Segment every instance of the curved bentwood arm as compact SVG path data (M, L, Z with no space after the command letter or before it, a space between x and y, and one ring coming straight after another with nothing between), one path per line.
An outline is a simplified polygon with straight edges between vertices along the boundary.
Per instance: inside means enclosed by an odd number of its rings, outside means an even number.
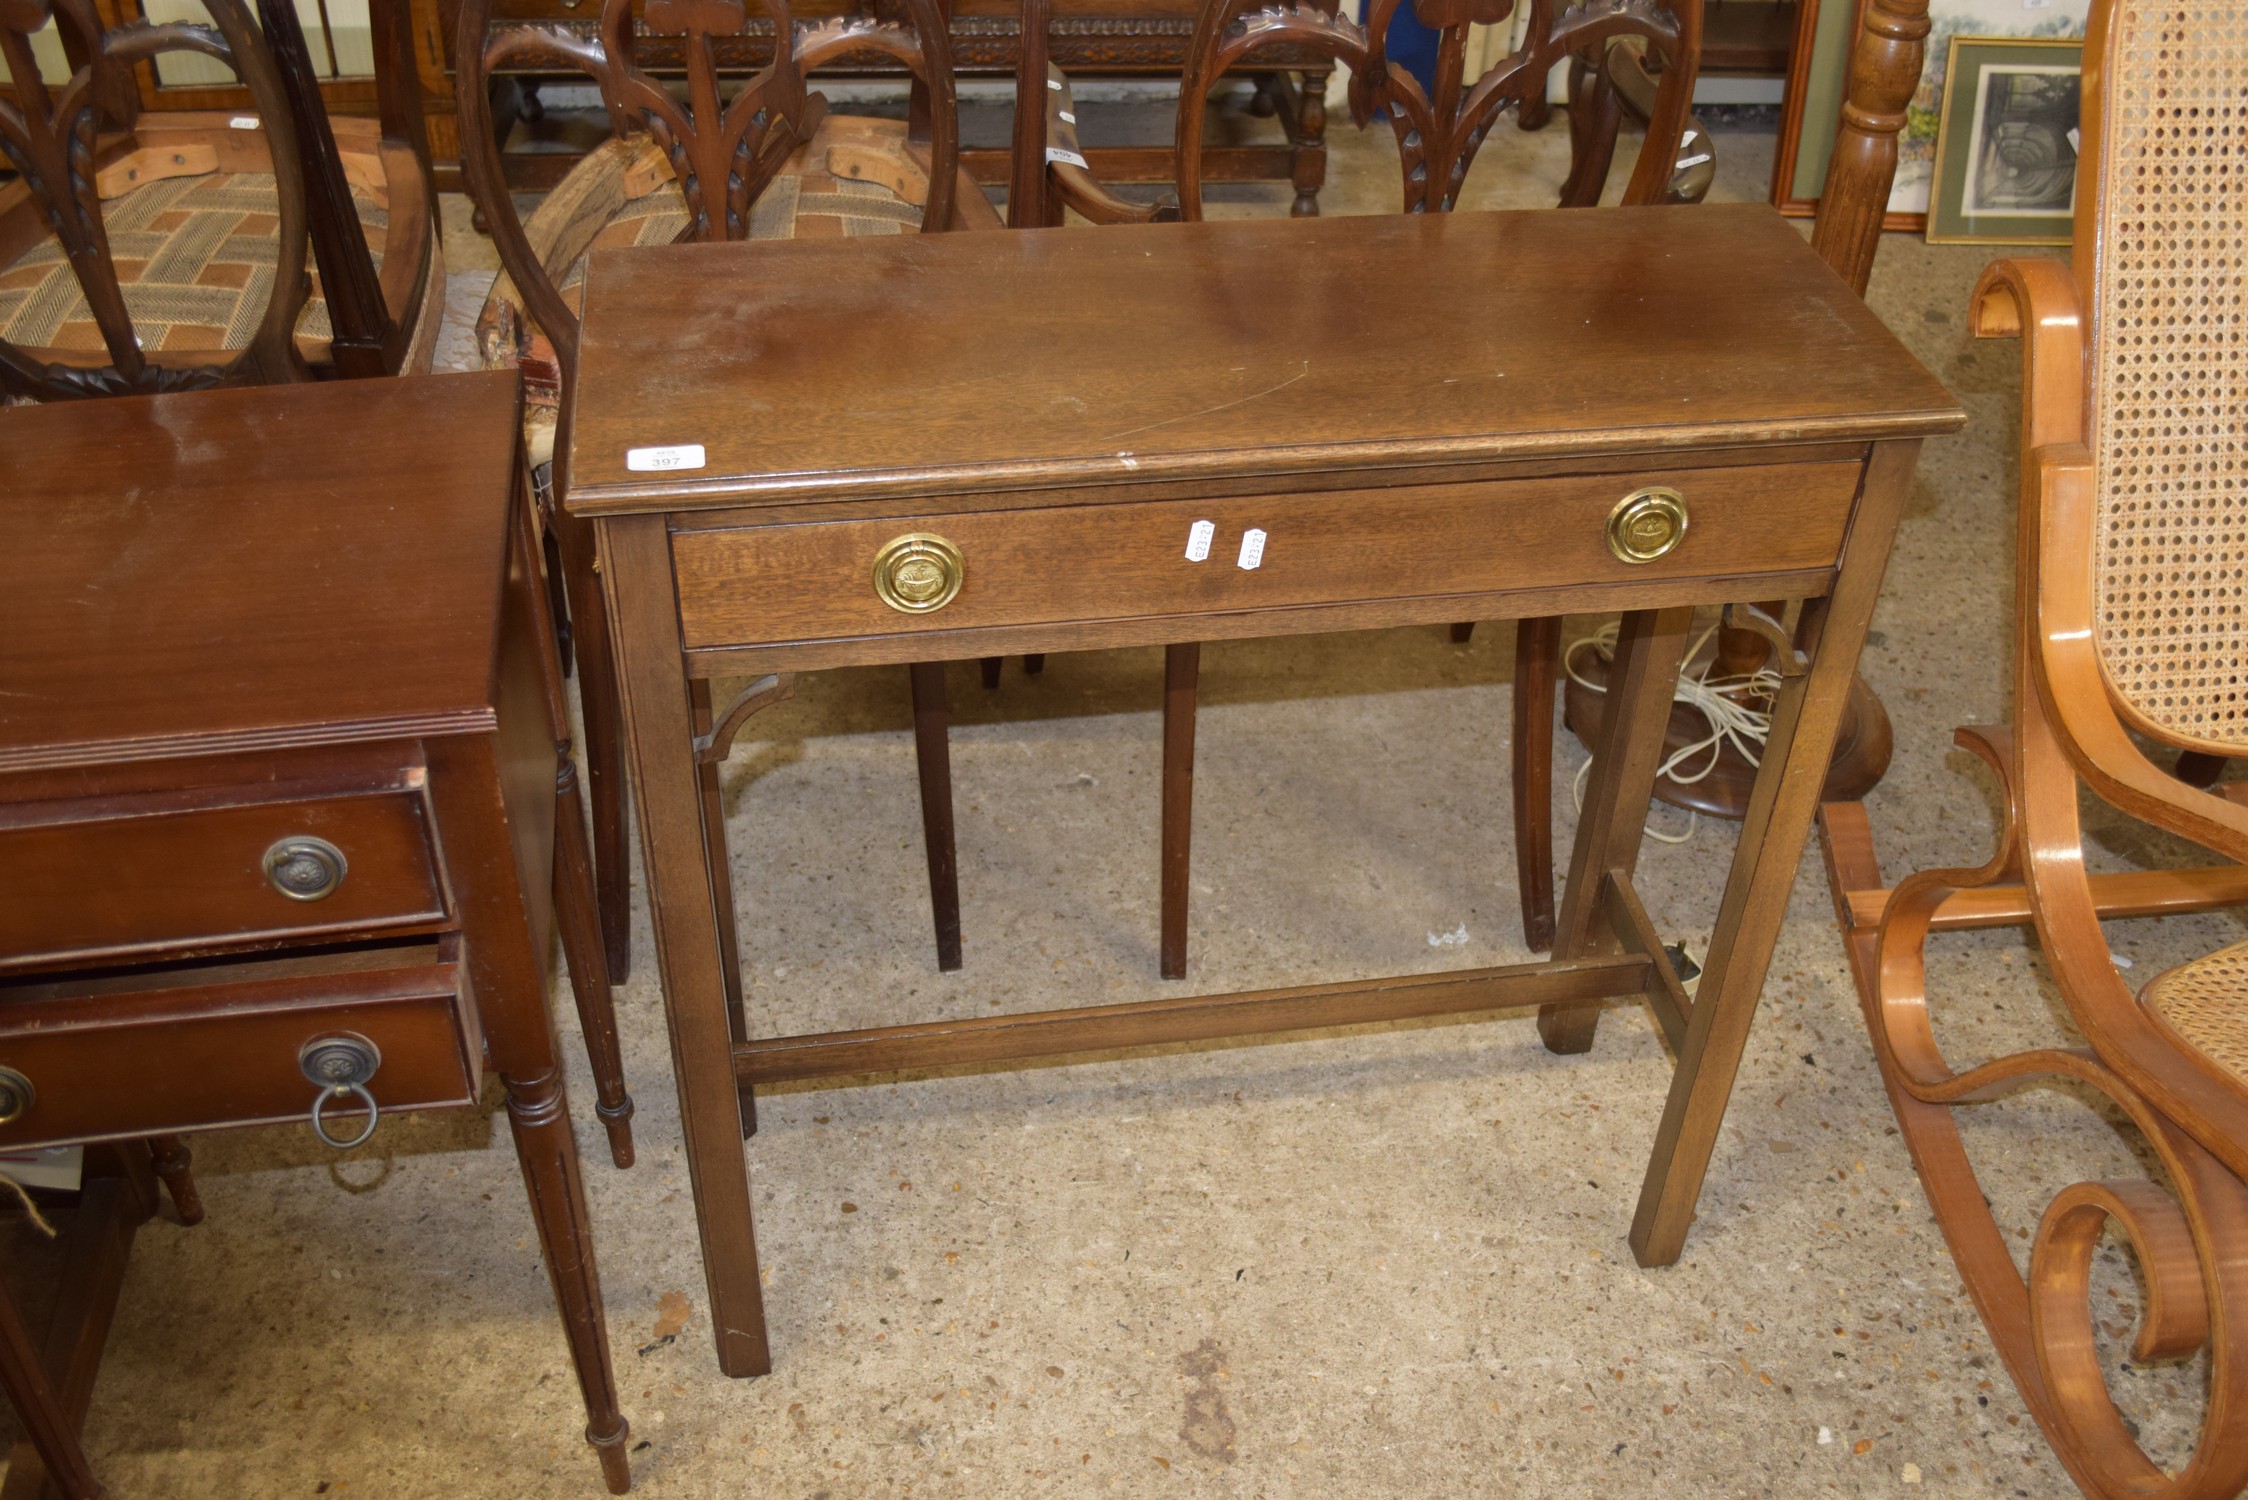
M1647 135L1623 200L1631 205L1660 202L1668 189L1688 117L1701 40L1701 0L1581 0L1556 14L1553 0L1529 0L1529 22L1522 46L1468 86L1464 66L1469 26L1507 21L1515 0L1413 0L1420 19L1440 32L1433 97L1410 72L1387 58L1384 38L1401 0L1374 0L1363 26L1305 4L1285 4L1244 11L1239 0L1210 0L1198 18L1183 72L1175 151L1181 216L1194 221L1202 216L1202 147L1206 96L1227 72L1262 47L1286 41L1348 64L1352 118L1362 127L1384 111L1399 142L1407 213L1451 209L1480 146L1501 112L1541 94L1552 66L1574 56L1589 57L1596 77L1608 41L1641 37L1665 58Z
M13 84L14 102L0 96L0 156L20 175L63 250L110 358L108 367L40 363L6 340L0 340L0 388L14 394L51 398L142 393L310 377L293 347L294 322L303 300L307 217L295 132L277 71L241 0L205 0L214 26L137 21L106 31L91 0L0 0L0 57ZM133 66L168 52L185 52L213 59L231 68L250 91L275 169L279 260L262 318L249 342L231 358L217 364L185 366L150 360L139 345L106 237L96 180L103 133L130 129L138 106ZM43 81L29 40L52 18L79 64L57 90Z
M2248 1187L2241 1179L2248 1124L2239 1096L2190 1050L2168 1039L2115 970L2082 857L2078 775L2119 806L2237 858L2248 846L2248 821L2236 807L2163 776L2125 735L2097 666L2090 598L2092 463L2085 442L2085 333L2075 277L2056 261L2000 261L1984 274L1973 301L1977 334L2024 337L2023 469L2015 643L2018 706L2013 730L1961 730L1957 738L1996 772L2004 800L1996 850L1981 867L1921 872L1892 892L1874 940L1869 1016L1901 1126L1957 1265L2023 1397L2073 1478L2092 1496L2184 1500L2237 1495L2248 1482L2248 1353L2240 1344L2248 1302L2248 1264L2237 1251L2248 1231ZM1950 895L2018 880L2025 884L2048 968L2089 1048L2040 1048L1954 1070L1934 1037L1924 950L1939 907ZM2066 1187L2047 1205L2023 1276L1976 1176L1950 1109L2062 1078L2102 1093L2130 1117L2163 1167L2164 1178L2085 1182ZM2137 1360L2183 1359L2207 1349L2209 1380L2199 1442L2186 1466L2169 1472L2143 1451L2110 1397L2095 1345L2090 1279L2093 1255L2110 1224L2130 1241L2144 1277L2145 1299L2131 1354Z
M651 0L644 14L648 34L683 36L688 97L682 102L637 63L638 37L630 0L606 0L593 38L559 25L491 24L492 0L465 0L455 33L456 89L465 175L489 223L506 270L555 348L567 381L574 373L579 328L553 277L567 267L549 267L533 249L509 192L492 129L487 87L490 76L515 68L581 72L597 86L616 136L647 134L664 151L690 217L681 239L715 241L747 237L751 206L793 152L810 139L827 111L824 97L807 89L805 76L819 66L874 54L905 66L930 97L929 186L922 226L925 233L950 226L958 172L957 103L948 29L939 0L907 0L910 27L854 15L797 27L782 0L761 0L777 38L772 61L723 99L715 42L744 33L750 20L741 0Z

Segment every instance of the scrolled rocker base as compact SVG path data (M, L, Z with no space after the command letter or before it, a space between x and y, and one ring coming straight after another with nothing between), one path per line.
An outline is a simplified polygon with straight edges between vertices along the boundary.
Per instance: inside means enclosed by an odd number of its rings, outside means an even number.
M1851 968L1892 1109L1953 1260L2026 1406L2072 1478L2091 1497L2235 1497L2248 1483L2248 1352L2242 1351L2243 1312L2248 1309L2248 1186L2088 1049L2034 1049L1956 1070L1944 1059L1930 1027L1924 950L1930 930L1965 925L1957 915L1985 903L1960 902L1959 894L2020 885L2022 846L2011 737L2005 729L1963 728L1955 737L1992 766L2006 792L1996 853L1980 868L1921 871L1885 893L1862 804L1828 803L1818 824ZM2144 1137L2170 1180L2079 1181L2053 1196L2035 1233L2025 1279L1981 1188L1953 1112L2055 1078L2074 1080L2113 1100ZM2110 1222L2128 1239L2143 1274L2146 1300L2131 1349L2135 1360L2172 1360L2208 1350L2209 1382L2199 1441L2187 1465L2171 1473L2146 1454L2115 1405L2097 1360L2089 1280L2093 1253ZM2222 870L2179 872L2189 886L2206 873L2213 906L2232 894Z

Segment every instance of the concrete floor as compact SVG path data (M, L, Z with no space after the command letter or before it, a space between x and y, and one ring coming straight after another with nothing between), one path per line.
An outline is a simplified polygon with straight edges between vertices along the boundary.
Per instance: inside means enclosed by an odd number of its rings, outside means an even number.
M751 1150L776 1373L741 1383L716 1373L644 912L634 981L619 995L642 1157L630 1173L605 1166L568 1005L560 1005L638 1492L646 1496L1551 1496L2064 1495L2072 1491L2002 1371L1950 1264L1881 1095L1814 852L1807 854L1696 1227L1680 1265L1641 1271L1624 1240L1670 1065L1647 1014L1612 1011L1588 1057L1547 1055L1527 1014L766 1093ZM504 1127L488 1113L397 1120L341 1161L296 1128L197 1141L208 1222L143 1231L87 1435L114 1496L545 1496L600 1492ZM820 675L738 748L726 778L754 1024L767 1033L1155 996L1158 652L1065 655L989 694L956 668L954 753L968 967L940 978L932 963L902 671ZM1206 991L1521 960L1506 777L1511 631L1485 627L1464 650L1426 628L1206 648L1191 980ZM1895 715L1898 757L1870 807L1890 872L1981 860L1994 823L1988 784L1948 742L1953 724L2005 717L2018 353L1964 338L1965 295L1989 252L1888 239L1872 301L1973 414L1966 435L1929 446L1863 669ZM2027 1229L2062 1184L2137 1170L2131 1144L2083 1102L2050 1089L1975 1113L1971 1138L2005 1222ZM2025 935L1998 931L1940 943L1947 1043L1964 1059L2062 1036L2055 996ZM1657 924L1701 946L1734 830L1704 823L1683 845L1649 844L1641 885ZM2116 1372L2120 1396L2158 1454L2190 1452L2204 1379L2199 1363ZM1477 206L1544 202L1567 150L1561 127L1491 140L1471 186ZM1328 212L1393 207L1395 150L1338 115ZM2147 972L2232 936L2232 922L2117 923L2112 941ZM449 203L454 362L492 262ZM1721 136L1721 197L1761 198L1773 140L1739 128ZM2122 1334L2137 1291L2112 1246L2102 1270ZM2120 828L2103 836L2117 862L2177 858ZM1284 212L1285 190L1240 189L1227 212ZM1504 286L1429 290L1450 297L1505 315Z

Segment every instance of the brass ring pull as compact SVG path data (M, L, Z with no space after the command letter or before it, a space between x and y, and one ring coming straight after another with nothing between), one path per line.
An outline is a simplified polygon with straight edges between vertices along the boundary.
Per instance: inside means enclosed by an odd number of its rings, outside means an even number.
M1678 490L1657 485L1635 490L1619 501L1609 514L1605 528L1608 547L1617 560L1634 565L1651 562L1672 551L1687 532L1689 517L1684 497Z
M907 614L927 614L942 608L960 593L966 567L960 550L946 538L931 534L906 534L889 541L875 556L872 573L875 590L885 604Z
M349 868L342 850L326 840L310 836L295 836L275 841L263 855L263 869L268 882L279 894L294 900L310 902L323 899L339 888Z
M0 1125L10 1124L22 1116L36 1101L36 1090L26 1076L12 1068L0 1067Z

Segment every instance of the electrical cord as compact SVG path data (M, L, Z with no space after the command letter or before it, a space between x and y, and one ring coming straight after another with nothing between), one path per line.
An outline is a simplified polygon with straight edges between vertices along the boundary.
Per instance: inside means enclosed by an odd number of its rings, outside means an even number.
M1699 669L1681 673L1672 701L1687 704L1701 714L1710 726L1707 735L1673 751L1659 766L1656 774L1683 785L1696 782L1713 773L1728 745L1752 767L1760 766L1760 754L1769 737L1770 708L1753 708L1735 699L1738 694L1769 705L1779 692L1781 677L1767 666L1750 673L1710 677L1715 653ZM1588 636L1571 642L1563 654L1563 668L1571 680L1595 692L1605 693L1605 686L1582 675L1577 668L1578 655L1588 647L1604 660L1612 663L1621 622L1610 621ZM1673 835L1647 826L1646 836L1667 844L1683 844L1692 839L1699 817L1689 808L1686 832ZM1573 801L1580 814L1591 761L1587 760L1578 770L1572 782ZM1690 661L1711 641L1719 627L1715 621L1695 639L1687 654ZM1700 766L1689 769L1697 757L1704 757Z

